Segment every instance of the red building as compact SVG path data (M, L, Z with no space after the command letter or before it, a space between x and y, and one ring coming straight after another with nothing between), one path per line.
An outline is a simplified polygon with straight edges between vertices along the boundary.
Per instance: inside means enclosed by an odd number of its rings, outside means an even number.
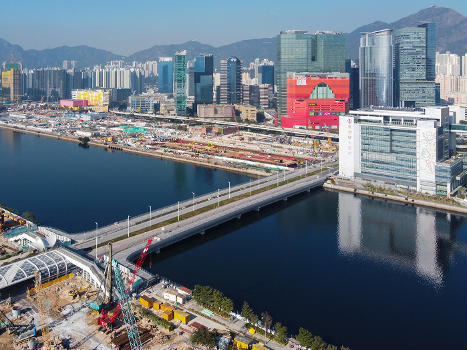
M338 128L339 115L345 115L349 110L349 75L346 73L294 73L287 78L287 116L281 117L281 126L284 128L296 128L319 129Z

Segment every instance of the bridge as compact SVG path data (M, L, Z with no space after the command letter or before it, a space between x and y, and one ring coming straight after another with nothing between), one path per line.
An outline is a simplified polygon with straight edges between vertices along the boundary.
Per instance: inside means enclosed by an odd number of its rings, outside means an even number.
M160 119L180 121L185 123L194 122L204 124L214 124L237 127L242 130L282 134L305 137L311 137L324 140L331 138L332 141L339 141L339 135L335 133L305 129L284 129L279 127L261 124L249 124L234 122L226 120L205 118L198 118L182 116L168 116L152 114L125 112L112 110L112 113L120 115L133 115L133 116L145 119Z
M219 206L213 205L218 202L217 198L206 199L204 204L200 203L197 205L211 206L211 208L196 215L188 217L182 220L170 223L161 228L152 229L147 226L147 231L113 243L113 256L123 265L129 268L133 267L133 262L138 256L149 238L156 237L150 247L149 251L158 253L160 250L194 235L203 234L210 229L234 219L240 219L242 215L252 211L259 211L264 207L280 201L285 201L289 198L322 185L335 170L331 167L320 172L320 168L299 169L287 175L283 174L281 179L270 175L263 183L257 184L260 190L248 184L237 186L235 196L231 195L231 199L238 199ZM89 253L90 257L105 255L108 249L101 245L98 249ZM140 277L147 279L153 277L142 270ZM171 217L169 212L164 218ZM82 242L76 246L83 246Z

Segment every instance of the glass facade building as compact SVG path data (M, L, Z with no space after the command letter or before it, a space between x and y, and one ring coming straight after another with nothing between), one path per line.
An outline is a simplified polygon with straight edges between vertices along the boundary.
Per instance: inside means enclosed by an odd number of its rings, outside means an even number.
M274 65L269 65L263 64L265 65L260 65L258 69L259 73L259 79L258 83L261 84L268 84L272 86L274 86Z
M450 149L449 138L450 120L448 107L428 107L422 112L392 109L388 110L367 110L351 111L350 115L340 116L339 129L339 175L346 178L357 178L369 181L379 181L383 183L431 194L449 195L461 184L465 184L465 175L462 157L449 157L455 149Z
M360 70L359 68L360 107L363 108L372 106L389 107L393 107L393 41L392 30L387 29L368 33L362 33L360 41L359 56Z
M166 58L159 58L158 67L158 91L161 93L173 93L173 75L174 67L172 57Z
M175 64L174 82L175 98L175 102L177 115L182 115L182 116L186 114L186 68L187 64L186 55L186 50L176 53L174 58Z
M287 30L281 32L277 38L278 58L277 68L275 76L278 96L277 102L279 118L287 113L287 73L320 72L327 73L338 72L345 73L345 39L342 33L329 32L319 31L312 35L300 30ZM278 119L279 124L281 119Z
M394 36L394 105L402 107L422 107L436 104L435 91L435 27L434 23L426 23L415 27L408 27L397 30Z
M194 88L195 104L212 104L213 102L213 56L212 54L202 54L195 57L194 68Z
M345 40L343 33L338 33L323 31L319 31L312 35L312 63L311 72L345 72L345 61L346 57Z

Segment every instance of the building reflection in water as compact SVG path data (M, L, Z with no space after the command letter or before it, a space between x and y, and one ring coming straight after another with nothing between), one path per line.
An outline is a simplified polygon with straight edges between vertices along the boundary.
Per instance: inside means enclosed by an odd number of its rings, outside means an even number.
M362 254L376 259L412 269L419 275L424 277L437 284L441 284L444 276L448 271L450 257L455 249L459 249L465 254L466 246L456 242L455 232L461 221L454 215L436 212L417 207L409 207L394 203L355 196L344 193L338 193L338 244L340 252L344 254Z

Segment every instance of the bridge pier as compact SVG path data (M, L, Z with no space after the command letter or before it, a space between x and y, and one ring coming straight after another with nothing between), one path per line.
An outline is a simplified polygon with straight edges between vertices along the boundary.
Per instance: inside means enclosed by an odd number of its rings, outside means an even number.
M237 219L241 219L241 215L240 213L237 217Z
M205 233L205 230L204 230L199 233L202 235L206 234Z
M257 207L256 210L258 213L260 211L261 207Z
M287 202L288 198L286 197L282 199L284 200L282 201Z

